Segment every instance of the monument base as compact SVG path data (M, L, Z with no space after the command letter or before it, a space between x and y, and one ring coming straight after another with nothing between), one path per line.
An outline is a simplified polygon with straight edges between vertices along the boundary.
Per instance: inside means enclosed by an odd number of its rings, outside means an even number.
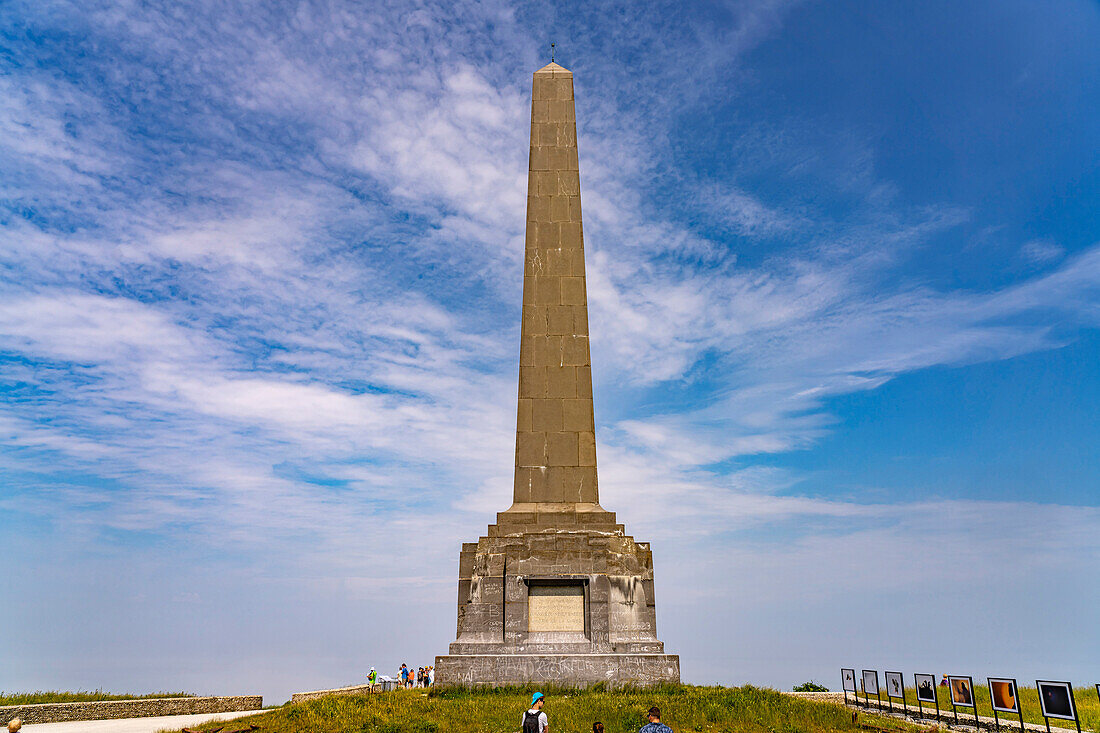
M435 661L436 685L443 687L464 687L518 685L532 683L550 683L560 686L586 687L601 682L613 687L626 685L641 686L680 682L679 656L663 654L549 654L515 655L439 655Z

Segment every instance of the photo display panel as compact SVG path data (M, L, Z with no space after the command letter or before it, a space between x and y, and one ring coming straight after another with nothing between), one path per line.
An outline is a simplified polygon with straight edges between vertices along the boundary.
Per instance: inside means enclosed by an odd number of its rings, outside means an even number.
M884 675L887 697L904 699L904 686L902 673L887 671Z
M973 684L971 678L967 676L949 676L948 679L950 690L952 704L956 706L965 707L975 707L973 691Z
M879 692L877 671L873 670L863 670L862 673L864 690L866 694L873 694L877 695Z
M1058 681L1037 681L1037 687L1043 714L1045 717L1069 720L1076 720L1076 712L1070 683Z
M842 687L844 691L855 693L857 691L855 674L855 670L853 669L842 668Z
M999 712L1007 712L1019 714L1020 711L1016 680L1009 678L988 678L992 708Z
M936 684L934 675L926 674L916 674L914 675L917 698L923 702L936 703Z

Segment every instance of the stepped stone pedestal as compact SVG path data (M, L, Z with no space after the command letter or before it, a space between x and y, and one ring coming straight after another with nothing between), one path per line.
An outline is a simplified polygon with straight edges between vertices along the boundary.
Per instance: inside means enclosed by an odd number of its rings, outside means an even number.
M553 62L534 74L520 361L514 502L476 543L464 543L460 554L457 638L446 655L436 658L436 684L472 686L544 682L583 686L601 681L614 685L679 682L679 657L665 654L663 642L657 640L652 555L648 544L635 541L614 516L599 505L577 148L572 73Z

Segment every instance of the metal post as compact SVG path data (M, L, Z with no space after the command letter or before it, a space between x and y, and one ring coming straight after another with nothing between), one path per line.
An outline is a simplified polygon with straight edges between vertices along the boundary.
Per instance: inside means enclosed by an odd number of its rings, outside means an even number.
M1047 718L1048 717L1044 715L1044 720L1046 727L1046 729L1047 733L1051 733L1050 729L1049 718Z
M993 710L993 714L995 719L995 725L998 732L999 730L999 719L996 707L993 705L992 694L991 696L991 706Z
M936 712L936 716L937 722L941 722L940 709L938 703L938 686L934 684L933 688ZM935 680L933 677L933 681L935 684Z
M1074 714L1074 721L1077 729L1077 733L1081 733L1081 729L1079 719L1079 712L1077 709L1074 696L1073 694L1072 685L1070 685L1069 690L1071 702Z
M1022 714L1022 702L1019 698L1018 687L1017 683L1017 703L1018 711L1020 726L1020 733L1025 733L1025 728L1023 719Z

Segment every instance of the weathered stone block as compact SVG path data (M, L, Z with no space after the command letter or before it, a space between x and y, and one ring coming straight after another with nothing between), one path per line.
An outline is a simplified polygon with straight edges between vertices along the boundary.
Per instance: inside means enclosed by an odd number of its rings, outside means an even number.
M578 436L579 460L579 465L585 467L596 467L596 450L594 432L580 432Z
M546 368L537 366L521 366L519 377L519 396L523 398L543 398L547 396L547 389L548 377ZM591 389L589 381L588 389Z
M562 337L561 344L561 365L584 366L589 365L588 340L585 336L571 335ZM574 278L563 278L563 282L570 280ZM563 300L566 300L565 293L563 287ZM583 299L583 291L581 296Z
M528 196L527 220L528 224L527 235L533 235L535 232L535 227L529 226L533 223L547 223L551 222L551 202L549 198L535 195ZM532 236L525 241L530 246L535 244L535 238Z
M577 367L576 376L576 398L592 399L591 366L584 366L582 367Z
M531 408L531 430L549 433L557 432L563 430L563 402L559 400L539 399L541 400L530 400Z
M525 337L531 337L545 335L547 325L546 310L543 306L525 305L522 312L522 330Z
M557 149L535 147L530 150L530 171L536 171L551 170L550 158L551 159L550 151Z
M559 335L546 335L548 336L531 337L534 350L534 364L551 367L561 366L562 352L563 336Z
M573 274L573 262L574 251L558 247L547 250L547 261L546 274L552 276L569 276Z
M577 434L570 432L548 433L547 466L576 466L578 461Z
M547 442L545 433L533 432L526 432L517 434L517 466L547 466Z
M577 377L578 367L571 366L553 367L546 367L546 397L558 399L565 398L578 398Z
M561 247L580 249L583 247L583 238L582 223L574 221L569 221L554 225L559 228L554 233Z
M562 196L553 196L550 200L550 221L559 222L571 221L570 214L570 197Z
M566 335L573 336L574 320L574 308L566 305L548 306L546 310L546 324L548 333L561 336Z
M559 305L561 298L560 287L563 278L553 277L536 277L534 280L534 304L539 305ZM545 225L550 228L558 225Z
M581 205L580 195L568 197L569 207L569 212L568 221L575 222L582 222ZM583 268L583 259L580 264ZM579 273L573 273L583 275L583 272Z

